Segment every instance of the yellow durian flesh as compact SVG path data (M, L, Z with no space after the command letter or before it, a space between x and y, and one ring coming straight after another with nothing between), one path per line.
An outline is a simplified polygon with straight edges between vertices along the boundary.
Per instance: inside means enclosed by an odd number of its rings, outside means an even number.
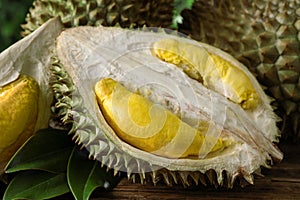
M18 79L0 88L0 145L0 171L2 171L5 165L8 161L18 149L34 132L38 111L38 107L39 87L37 82L32 78L26 75L21 75Z
M205 48L184 42L180 42L174 39L164 39L158 41L153 44L153 51L156 56L162 60L176 65L183 68L186 73L191 77L200 81L206 86L211 89L221 93L234 102L240 104L243 109L254 109L257 105L259 101L258 95L248 76L240 69L217 55L208 52Z
M105 118L119 137L126 142L138 148L151 153L165 157L172 158L198 157L201 155L221 150L230 145L230 141L207 136L199 130L192 127L182 121L175 115L163 107L153 103L140 95L131 92L114 80L110 78L103 78L95 85L95 91L99 105ZM202 122L202 131L207 129L208 123Z

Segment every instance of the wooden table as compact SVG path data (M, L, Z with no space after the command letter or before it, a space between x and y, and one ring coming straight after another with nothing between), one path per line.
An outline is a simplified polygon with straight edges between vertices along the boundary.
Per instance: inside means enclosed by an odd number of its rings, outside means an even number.
M151 184L141 185L143 184L134 184L126 180L122 180L117 187L110 192L98 191L93 195L98 197L93 199L155 199L159 200L166 199L258 199L272 199L270 200L279 199L281 200L286 199L300 199L300 144L296 145L288 144L290 145L282 145L281 148L285 155L284 159L281 163L277 164L270 169L264 169L263 171L264 177L255 177L255 185L250 185L244 188L239 187L235 187L231 190L222 188L215 189L214 187L193 187L188 189L178 186L169 187L164 185L158 185L154 186Z

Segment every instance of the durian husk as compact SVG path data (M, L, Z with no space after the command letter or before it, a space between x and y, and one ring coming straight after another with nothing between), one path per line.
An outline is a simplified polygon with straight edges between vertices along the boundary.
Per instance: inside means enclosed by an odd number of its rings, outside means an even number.
M185 187L191 184L204 184L223 185L227 187L232 187L236 178L240 176L249 182L253 184L253 173L263 166L268 167L271 160L269 153L277 159L282 159L282 155L273 145L274 138L270 139L261 129L260 125L256 126L252 124L253 118L244 112L241 107L218 96L219 100L232 108L232 113L241 112L237 121L246 120L238 123L246 125L250 135L242 135L238 140L248 141L243 145L238 145L224 151L220 156L202 160L180 159L167 159L135 148L118 138L99 110L93 90L95 84L105 69L96 69L100 65L107 67L112 64L119 51L126 55L125 47L149 47L149 43L164 37L174 37L178 39L178 36L171 36L164 33L151 33L147 32L139 38L139 33L122 29L101 27L97 28L87 27L81 27L64 31L58 39L56 53L57 57L54 58L52 67L53 79L51 83L57 102L52 109L60 116L64 123L71 124L75 140L89 151L91 158L98 159L104 164L116 171L125 171L129 178L143 182L149 180L156 184L161 179L169 185L182 183ZM263 148L257 155L245 160L243 149L247 149L247 143L254 146L258 149ZM253 76L252 79L260 92L264 108L267 113L272 113L269 100L265 95ZM122 65L129 66L138 64L140 61L121 56ZM226 56L231 61L235 59L213 47L202 44L213 52ZM249 150L247 155L254 155L256 150ZM277 135L276 126L273 133ZM126 34L126 40L121 38ZM150 54L151 59L157 59ZM128 46L123 43L128 42ZM116 41L124 41L120 43Z
M299 83L300 63L300 40L299 36L300 32L300 1L296 0L283 1L279 0L272 1L262 0L249 0L245 1L241 0L232 1L196 0L191 10L185 10L182 12L183 20L183 24L179 25L179 31L189 35L195 39L215 46L229 53L249 68L252 73L256 75L258 80L266 89L266 93L276 100L272 104L276 109L276 113L283 119L279 125L284 137L289 137L296 141L300 139L300 87Z
M154 0L141 1L137 0L124 0L120 1L116 0L103 0L105 1L91 0L36 0L26 17L26 23L22 25L23 31L22 35L24 36L29 34L50 19L59 16L66 28L85 25L96 26L102 25L107 26L111 26L130 27L135 28L144 26L153 27L168 27L172 24L173 10L173 0L162 0L158 1Z

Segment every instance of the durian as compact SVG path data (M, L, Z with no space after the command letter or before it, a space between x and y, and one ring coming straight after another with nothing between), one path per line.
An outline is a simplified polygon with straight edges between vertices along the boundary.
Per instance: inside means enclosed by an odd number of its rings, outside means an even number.
M23 75L16 80L0 88L0 128L1 132L0 137L0 171L3 171L3 167L18 149L34 132L36 121L37 119L39 90L37 82L32 78L28 76Z
M27 35L43 24L49 19L59 16L61 19L65 27L72 27L82 25L87 25L96 26L100 25L109 26L132 27L133 28L145 26L154 27L167 27L171 25L173 13L173 0L162 0L158 1L154 0L141 1L137 0L101 0L103 1L95 0L35 0L26 18L26 24L22 25L24 30L23 35Z
M179 31L191 35L192 38L215 46L231 54L246 66L256 75L258 80L266 89L266 93L275 99L273 106L277 107L276 112L282 119L282 123L279 124L284 133L285 137L290 136L300 139L300 106L299 102L300 98L300 84L299 86L300 61L300 0L294 0L283 1L277 0L272 1L264 0L242 0L230 1L222 0L218 1L210 0L195 0L192 10L185 10L182 12L183 20L183 24L179 25Z
M41 26L33 33L29 36L19 41L1 53L0 56L1 63L0 70L0 132L0 175L4 172L4 168L6 164L13 155L24 142L39 129L48 127L48 123L50 116L50 106L52 99L52 95L49 84L49 68L51 51L53 50L55 39L62 30L62 26L58 19L53 19Z
M278 131L276 127L276 117L270 105L270 101L261 88L255 78L244 66L229 55L220 50L208 45L174 35L167 34L161 30L153 31L136 31L119 28L100 27L96 28L87 26L64 30L57 39L57 45L52 67L53 79L51 83L57 102L52 109L61 117L63 122L72 124L71 132L75 140L90 152L90 157L99 160L103 164L116 171L124 171L134 181L151 181L155 183L161 180L169 185L182 183L185 187L192 184L211 184L232 187L237 177L243 177L248 183L253 183L253 174L263 166L267 167L273 160L282 160L282 153L274 146L273 142L277 141ZM103 105L99 107L97 99L101 102L101 96L108 99L111 95L101 95L101 87L96 86L98 81L105 80L111 78L125 87L129 94L134 96L136 112L140 112L144 109L149 110L147 105L158 105L180 119L185 124L205 134L199 153L190 155L184 153L188 143L183 149L177 148L177 154L171 151L166 155L155 149L136 148L130 141L125 141L116 132L116 123L112 117L108 118L110 110L103 110ZM184 43L188 43L206 51L211 55L216 55L221 60L241 70L253 87L258 98L257 105L245 111L241 105L230 100L222 93L217 92L203 85L199 81L192 78L182 69L175 65L161 60L153 54L155 48L154 44L165 39L171 39ZM142 114L137 113L135 120L142 124L146 122L139 118ZM154 147L163 150L167 145L172 146L172 142L168 142L160 147ZM127 103L117 98L117 104L122 107ZM183 140L184 136L179 134L174 136ZM107 108L112 108L113 103L109 101ZM137 104L144 102L146 107ZM133 135L130 131L125 134ZM168 46L163 50L168 51ZM156 118L155 123L159 124Z

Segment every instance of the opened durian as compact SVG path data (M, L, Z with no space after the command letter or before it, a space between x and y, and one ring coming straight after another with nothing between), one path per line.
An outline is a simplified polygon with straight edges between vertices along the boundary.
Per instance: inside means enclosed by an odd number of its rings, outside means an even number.
M209 183L231 187L238 176L253 184L253 173L257 172L261 166L269 166L273 159L282 160L282 154L273 143L277 141L278 135L276 124L277 116L273 113L269 100L254 77L244 66L229 55L214 47L175 35L166 34L161 29L157 32L128 30L120 28L102 27L95 28L87 26L64 30L57 39L56 56L53 61L52 71L54 79L51 84L57 101L53 109L64 123L72 123L71 132L78 143L82 145L90 152L90 156L116 171L125 171L128 177L142 182L149 181L156 183L161 180L170 185L180 183L184 185ZM198 62L203 62L208 69L202 73ZM231 81L240 78L239 85L234 85ZM177 44L172 46L167 41ZM206 81L210 78L215 81ZM211 76L207 75L210 70Z
M48 123L50 116L50 106L52 98L49 82L49 75L50 53L53 49L55 39L60 32L62 27L58 20L52 20L41 27L32 34L11 46L0 54L1 65L0 68L0 151L0 176L4 172L4 168L8 161L30 136L31 136L39 129L48 127Z
M244 1L240 0L230 1L222 0L218 1L210 0L195 0L192 10L185 10L182 14L183 18L183 24L179 26L179 31L191 35L192 38L210 44L226 51L236 58L246 66L256 75L260 83L266 87L266 93L276 100L273 104L277 108L276 111L282 119L280 126L286 136L291 136L295 139L300 137L300 87L299 83L300 63L300 0L290 0L286 1L276 0L272 1L264 0L248 0Z

